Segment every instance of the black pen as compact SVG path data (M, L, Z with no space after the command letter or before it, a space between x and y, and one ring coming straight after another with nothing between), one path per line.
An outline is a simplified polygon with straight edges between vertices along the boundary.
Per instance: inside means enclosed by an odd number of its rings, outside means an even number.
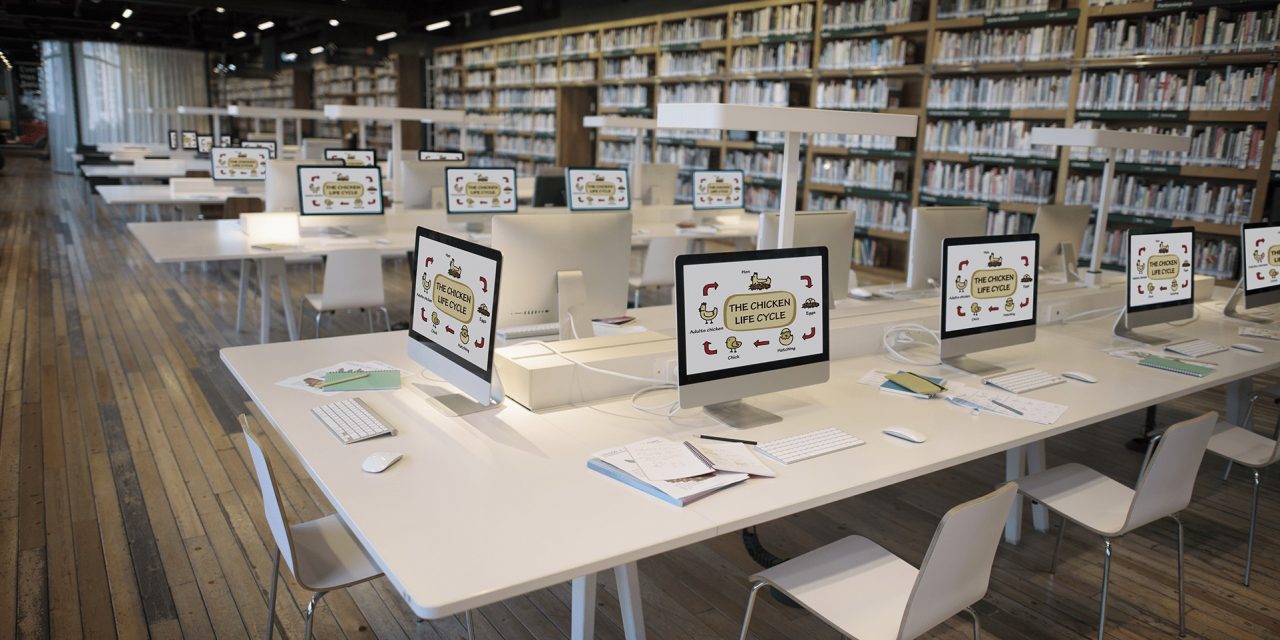
M749 445L757 445L757 441L753 441L716 436L706 435L698 436L702 439L725 442L738 443Z

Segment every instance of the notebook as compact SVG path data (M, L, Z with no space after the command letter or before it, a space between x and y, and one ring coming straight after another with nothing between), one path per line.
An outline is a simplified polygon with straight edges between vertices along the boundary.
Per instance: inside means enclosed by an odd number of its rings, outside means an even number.
M885 379L879 388L883 391L900 394L922 399L928 399L937 394L929 394L917 393L891 380ZM919 376L945 389L946 380L940 377L924 376ZM900 371L897 373L909 373L904 371Z
M401 385L400 370L379 370L377 371L369 371L367 376L346 382L329 384L336 380L341 380L359 375L360 371L329 372L325 374L324 381L328 386L323 387L323 391L328 392L370 391L399 389Z
M1214 371L1214 368L1189 363L1169 358L1151 355L1139 360L1140 365L1192 376L1199 378L1203 377Z
M643 472L628 453L626 446L596 452L587 463L588 468L628 485L676 506L683 506L729 486L745 481L749 476L745 473L732 473L720 471L705 475L674 481L652 480L645 477Z

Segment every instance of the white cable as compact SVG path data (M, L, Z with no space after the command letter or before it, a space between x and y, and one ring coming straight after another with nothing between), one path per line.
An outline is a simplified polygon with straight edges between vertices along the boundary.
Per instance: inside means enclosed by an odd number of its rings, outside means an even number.
M680 408L678 399L669 402L653 405L642 405L638 403L638 399L643 395L657 391L677 389L675 384L663 384L643 388L635 392L631 397L631 403L632 407L642 412L669 418L673 416Z
M593 372L604 374L630 380L658 385L670 384L668 381L659 379L633 375L620 372L603 369L586 364L567 355L547 342L536 340L522 343L520 344L534 344L542 346L557 355L573 364Z
M1084 318L1095 319L1090 316L1106 317L1109 314L1119 315L1124 310L1125 306L1117 306L1113 307L1107 307L1100 309L1089 310L1070 315L1061 320L1062 325Z
M900 353L895 347L899 344L913 344L920 342L911 337L911 333L923 333L928 335L930 339L940 347L940 338L937 332L922 325L914 323L908 323L887 327L884 331L882 338L882 343L890 358L904 363L922 366L936 366L942 364L940 357L927 361L914 359Z

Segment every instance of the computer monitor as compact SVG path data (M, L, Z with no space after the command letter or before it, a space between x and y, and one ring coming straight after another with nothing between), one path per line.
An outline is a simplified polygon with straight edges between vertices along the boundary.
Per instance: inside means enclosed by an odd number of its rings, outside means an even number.
M261 182L266 180L269 162L269 152L265 149L214 146L210 151L211 178L216 182L222 181L233 182ZM242 190L247 194L247 188Z
M341 162L346 166L360 167L363 166L374 166L376 163L376 155L374 150L370 149L355 149L327 148L323 150L323 159L327 161L337 161Z
M230 147L237 146L233 144L233 136L225 134L221 134L215 146Z
M1224 308L1224 315L1254 322L1270 322L1272 318L1238 313L1237 308L1242 297L1246 309L1254 309L1262 306L1280 303L1280 225L1271 221L1243 224L1240 248L1241 260L1241 278Z
M549 168L540 171L535 178L532 206L537 208L546 207L567 207L565 177L561 169Z
M181 150L197 151L198 147L198 134L194 131L182 130L180 137Z
M979 206L957 207L917 207L912 209L908 247L906 291L885 291L890 294L934 294L943 281L943 266L940 261L942 244L945 238L979 236L986 234L987 208Z
M692 208L696 210L719 209L745 209L745 179L744 172L740 170L725 170L709 171L697 170L692 173L692 185L693 191Z
M854 215L851 211L819 211L815 212L796 212L793 247L827 246L829 261L827 279L831 300L840 300L848 297L849 285L849 267L853 251ZM758 249L777 248L780 218L777 212L761 214L756 245Z
M645 163L640 165L640 182L636 189L636 194L645 205L654 206L667 206L674 205L678 179L679 165L664 163Z
M343 146L343 140L334 138L303 138L299 151L299 159L306 160L324 160L324 150L327 148L339 148Z
M297 165L296 172L299 197L300 225L304 227L362 224L380 220L384 212L383 189L381 173L378 167L348 167L329 165Z
M781 417L742 402L747 397L825 382L829 379L829 348L827 290L828 253L824 246L752 251L679 255L676 259L676 301L679 405L683 408L703 407L707 414L732 427L745 428L776 422Z
M268 150L270 159L275 160L277 157L276 141L267 141L243 140L240 145L240 146L248 148L263 148Z
M566 195L569 209L573 211L628 210L632 207L629 175L627 169L573 168L565 168L564 173L564 183L569 191Z
M564 213L492 217L492 246L503 254L512 268L503 291L502 311L498 318L499 328L559 323L561 339L592 336L592 319L619 316L625 312L627 303L632 217L628 212L601 212L591 215Z
M171 150L179 150L179 134L177 130L170 129L167 133L168 133L168 148Z
M499 251L422 227L418 227L414 255L415 274L412 283L412 317L409 330L408 351L411 358L458 389L462 394L428 394L454 413L460 415L502 402L504 394L494 366L495 330L500 300L503 254Z
M465 153L461 151L424 150L418 150L418 160L426 162L431 161L451 161L460 162L465 160Z
M264 187L264 206L266 212L298 212L300 208L299 191L297 180L297 168L301 163L294 160L269 160L267 175Z
M214 138L212 135L200 134L197 137L197 154L209 154L214 144Z
M1091 216L1091 207L1087 205L1040 205L1037 210L1032 229L1041 238L1039 259L1042 271L1064 274L1065 282L1077 282L1081 280L1077 272L1076 256Z
M1115 324L1115 335L1150 344L1162 344L1169 339L1135 333L1132 329L1174 321L1191 319L1194 315L1194 230L1188 227L1151 231L1130 230L1126 260L1127 278L1126 309Z
M1003 368L967 358L967 354L1035 341L1036 331L1039 241L1036 234L946 238L942 243L943 283L944 292L941 307L940 357L944 364L979 375L1000 372Z
M518 203L516 195L516 171L510 168L479 168L445 167L445 175L447 190L446 211L451 214L498 213L517 213Z
M431 208L441 208L445 206L442 200L445 186L445 169L452 167L465 167L465 161L431 161L425 162L401 161L399 169L402 173L401 187L405 192L403 198L396 198L404 207L424 209Z

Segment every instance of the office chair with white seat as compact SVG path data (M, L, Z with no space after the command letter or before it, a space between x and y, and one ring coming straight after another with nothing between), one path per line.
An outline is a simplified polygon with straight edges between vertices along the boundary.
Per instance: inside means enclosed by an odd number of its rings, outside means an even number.
M651 287L675 286L675 261L676 257L690 252L691 241L687 238L677 237L656 237L650 240L643 258L640 275L629 277L629 285L633 292L633 307L640 308L640 294L645 289Z
M1258 497L1260 486L1260 470L1280 461L1280 419L1277 420L1276 428L1270 439L1252 430L1252 413L1257 400L1264 396L1273 398L1280 404L1280 387L1271 387L1251 395L1249 408L1245 415L1242 427L1224 421L1218 423L1207 447L1209 452L1227 459L1228 462L1222 478L1227 481L1233 463L1237 463L1250 469L1253 473L1251 509L1243 584L1249 586L1258 510Z
M373 330L373 309L380 309L383 313L387 331L390 331L389 313L386 307L381 255L376 251L368 248L329 252L327 256L320 293L307 293L300 302L298 325L301 333L303 312L308 304L315 310L314 320L316 338L320 337L320 324L324 313L348 309L363 309L368 314L369 330Z
M952 508L943 516L919 570L865 537L850 536L755 574L739 640L746 640L757 594L765 585L777 589L846 635L861 640L908 640L921 635L963 610L972 615L974 640L980 636L978 617L971 607L985 596L995 555L1004 523L1017 492L1017 485L1009 482L991 493Z
M1103 573L1097 637L1102 640L1106 617L1106 605L1111 557L1111 540L1165 517L1173 519L1177 525L1177 563L1180 636L1185 636L1185 600L1183 554L1183 526L1177 514L1189 504L1198 471L1217 420L1217 413L1212 412L1169 426L1164 433L1152 440L1135 488L1131 489L1088 467L1075 463L1054 467L1019 480L1021 493L1062 515L1063 519L1050 564L1050 574L1054 573L1067 519L1072 521L1101 536L1103 540Z

